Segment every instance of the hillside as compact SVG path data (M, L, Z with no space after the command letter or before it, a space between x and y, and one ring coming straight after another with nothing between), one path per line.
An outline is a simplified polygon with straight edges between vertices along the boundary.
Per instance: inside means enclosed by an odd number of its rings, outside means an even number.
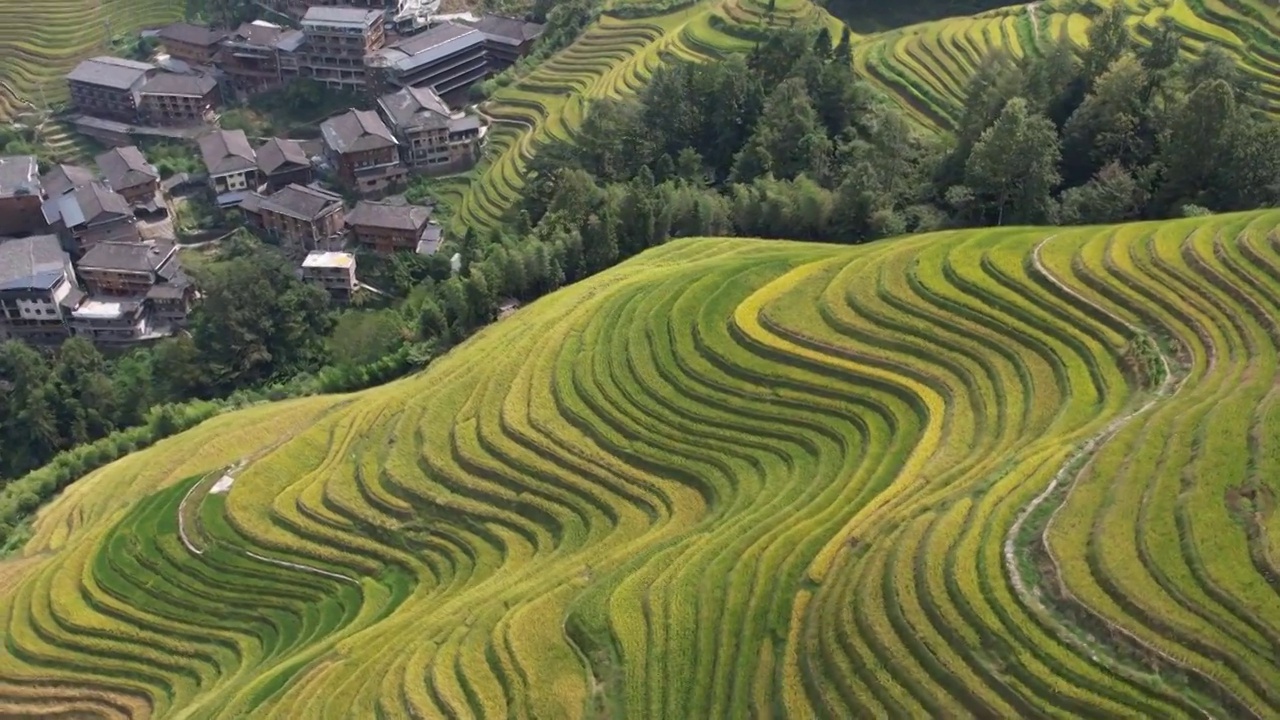
M6 119L33 108L43 108L67 100L67 91L62 77L82 58L97 54L109 54L111 36L127 36L143 28L158 27L182 18L185 6L184 0L45 0L36 4L17 0L0 0L0 119Z
M22 556L0 562L0 611L9 622L0 658L0 714L45 712L202 717L410 716L675 717L813 716L1270 715L1280 713L1275 529L1277 327L1280 304L1280 211L1111 227L961 231L848 247L742 240L678 240L542 300L484 331L419 375L359 394L297 400L225 415L89 475L43 510Z
M886 9L869 18L863 3L834 0L819 5L809 0L776 0L771 19L767 0L703 0L683 9L661 15L627 19L604 15L569 46L512 84L499 90L485 106L486 113L497 120L484 163L472 172L446 180L439 188L442 199L455 208L455 229L496 227L514 205L524 187L528 159L548 139L574 138L591 103L605 97L626 97L638 92L659 65L677 59L705 61L748 50L756 44L761 26L826 26L839 38L842 23L830 14L862 13L851 21L856 30L866 24L887 25L907 17L931 17L918 23L852 36L854 72L880 90L928 132L952 131L963 109L965 85L988 54L1005 51L1015 57L1043 55L1055 39L1065 39L1073 48L1084 48L1092 21L1114 3L1107 1L1058 0L1008 5L970 15L961 14L974 2L912 2ZM1163 18L1169 18L1184 35L1183 52L1200 56L1209 42L1234 55L1246 78L1256 82L1261 101L1273 112L1280 106L1280 15L1274 6L1260 0L1124 0L1130 31L1139 43L1147 43Z

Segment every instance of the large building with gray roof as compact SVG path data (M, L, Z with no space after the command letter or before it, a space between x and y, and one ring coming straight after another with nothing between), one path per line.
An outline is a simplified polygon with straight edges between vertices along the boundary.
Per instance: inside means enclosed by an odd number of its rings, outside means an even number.
M56 197L51 197L44 202L42 210L46 222L60 238L63 248L77 259L99 242L140 242L140 236L132 208L125 198L100 181L93 181Z
M59 239L52 235L38 235L19 239L0 238L0 339L20 339L36 344L51 344L60 342L70 335L65 321L84 296L77 286L70 258L62 248Z
M382 48L385 43L384 12L369 8L315 6L308 9L301 22L306 39L303 63L300 68L302 74L335 89L360 90L366 86L365 56Z
M330 162L336 167L341 180L362 194L379 193L404 180L407 172L401 161L399 141L376 111L354 109L324 121L320 126Z
M485 128L479 116L451 110L436 93L428 87L407 87L379 98L379 109L400 140L402 159L407 166L418 171L434 174L463 171L473 166L478 159Z
M129 123L135 122L138 117L140 88L159 71L152 64L107 56L99 56L82 61L66 76L73 106L82 114Z

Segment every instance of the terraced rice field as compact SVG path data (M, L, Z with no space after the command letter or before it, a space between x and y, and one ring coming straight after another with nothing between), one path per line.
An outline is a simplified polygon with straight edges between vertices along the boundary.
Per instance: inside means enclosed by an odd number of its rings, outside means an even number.
M110 35L123 36L144 28L161 26L182 18L185 4L180 0L41 0L37 3L18 0L0 0L0 121L12 118L15 114L32 107L42 108L64 102L68 95L62 78L80 59L109 51Z
M1069 229L1012 228L916 236L854 248L769 241L700 239L674 242L540 301L487 329L419 375L358 394L293 401L227 415L93 473L44 510L21 557L0 562L0 612L8 623L0 657L0 715L62 711L104 715L308 717L806 717L1273 716L1280 713L1280 596L1276 595L1277 351L1280 308L1280 211L1151 224Z
M1185 51L1198 54L1208 42L1220 45L1238 57L1241 68L1258 81L1263 98L1273 111L1280 111L1280 15L1275 4L1259 0L1108 0L1092 3L1075 0L1049 0L1016 5L975 15L928 22L861 38L855 49L855 65L860 73L897 98L924 125L948 130L954 123L962 106L963 89L969 77L985 55L1001 49L1017 57L1041 53L1053 39L1065 39L1080 48L1086 44L1090 17L1115 2L1121 2L1129 13L1130 28L1139 42L1145 42L1163 17L1171 17L1185 34Z
M635 94L660 63L673 58L701 61L752 48L751 31L769 24L767 2L760 0L706 0L676 13L627 21L605 16L574 43L520 82L495 94L485 111L497 120L487 160L477 170L455 181L445 198L455 207L455 232L471 227L486 229L507 220L523 186L527 158L548 138L571 139L593 100ZM1053 38L1065 38L1077 47L1084 47L1091 18L1111 1L1092 4L1076 0L1049 0L1016 5L971 16L944 19L854 38L854 71L897 101L922 127L943 132L952 128L959 117L965 85L979 63L991 52L1006 51L1015 56L1042 53ZM1186 34L1186 52L1199 53L1207 42L1220 44L1239 57L1242 69L1257 79L1266 104L1280 112L1280 13L1264 0L1119 0L1129 11L1132 31L1141 43L1166 14L1174 19ZM775 26L817 27L825 23L838 39L842 25L810 0L777 0L773 18Z

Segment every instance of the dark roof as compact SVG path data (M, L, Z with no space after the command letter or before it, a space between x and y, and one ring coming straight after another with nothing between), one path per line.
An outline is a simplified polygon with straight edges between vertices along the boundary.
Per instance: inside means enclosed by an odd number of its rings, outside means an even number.
M296 184L291 184L260 201L261 210L270 211L308 221L312 221L324 214L335 204L340 207L343 202L340 195L310 187Z
M47 195L51 197L63 194L77 187L89 184L97 178L91 169L74 165L58 164L41 177L41 183Z
M80 270L93 269L138 272L151 272L157 270L172 258L176 257L176 245L171 243L158 243L154 245L106 241L98 243L84 254L77 266Z
M277 138L269 138L257 151L257 165L264 173L271 174L282 168L285 164L292 164L304 167L310 167L310 161L297 140Z
M149 79L139 90L140 94L166 95L179 95L199 97L205 96L217 86L217 82L214 78L204 75L193 75L162 72Z
M155 69L151 64L107 56L100 56L80 62L68 75L66 79L118 89L130 89L138 83L151 71Z
M211 46L216 44L224 38L226 33L212 30L208 27L182 22L177 22L160 29L156 35L162 40L169 40L199 46Z
M63 276L70 257L62 250L58 237L51 235L39 235L18 239L0 239L0 290L47 289Z
M217 175L255 168L256 164L255 154L243 130L218 130L200 137L198 142L204 164L210 174Z
M391 65L398 71L404 73L483 44L486 36L480 31L471 27L450 22L445 22L420 34L404 39L378 51L376 55Z
M349 226L358 226L375 227L418 232L431 220L432 208L415 205L393 205L382 202L359 201L351 211L346 214L345 223Z
M259 214L262 202L266 199L264 196L255 191L247 194L242 198L238 206L241 211L254 214Z
M341 115L325 120L320 126L327 145L336 152L342 154L395 146L397 142L389 129L376 112L367 110L351 110Z
M34 156L24 155L0 157L0 197L8 198L20 195L39 195L41 188L37 160Z
M278 42L286 31L283 27L261 21L242 23L235 32L228 36L227 40L242 43L267 47L272 47Z
M132 211L123 197L100 182L94 181L88 184L80 186L70 192L49 199L42 207L47 222L52 224L60 220L67 228L100 220L104 216L111 215L132 217Z
M95 161L107 183L114 189L118 191L135 187L159 180L159 173L148 163L137 146L128 146L120 148L115 148L96 157Z
M486 14L478 20L466 23L485 34L487 38L499 41L506 41L511 44L517 44L536 39L541 36L544 30L543 25L522 20L498 15Z
M433 90L427 87L407 87L381 97L378 101L385 114L396 127L403 130L447 127L451 113L448 107Z

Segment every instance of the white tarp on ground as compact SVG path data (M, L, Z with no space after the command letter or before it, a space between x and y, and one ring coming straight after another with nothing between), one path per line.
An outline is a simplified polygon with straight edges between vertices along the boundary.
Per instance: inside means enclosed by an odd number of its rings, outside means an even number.
M209 490L210 494L220 494L228 492L232 486L234 478L229 475L223 475Z

